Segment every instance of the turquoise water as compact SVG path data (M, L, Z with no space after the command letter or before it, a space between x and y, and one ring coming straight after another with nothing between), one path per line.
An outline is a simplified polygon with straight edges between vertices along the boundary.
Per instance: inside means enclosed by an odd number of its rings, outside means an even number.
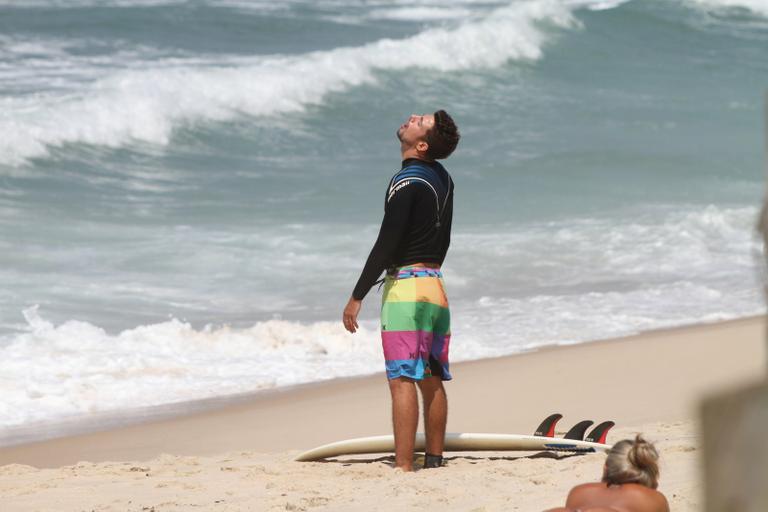
M458 151L445 163L456 183L454 234L444 269L453 315L453 361L506 354L550 343L572 343L668 326L763 313L756 266L760 253L752 230L764 187L762 96L768 81L768 8L756 1L445 1L385 2L344 0L268 2L210 1L0 2L0 350L0 388L8 400L0 406L0 425L14 425L113 408L191 399L381 370L376 321L380 297L374 289L363 304L363 333L346 335L338 319L379 229L385 185L400 163L394 131L410 113L448 109L464 135Z

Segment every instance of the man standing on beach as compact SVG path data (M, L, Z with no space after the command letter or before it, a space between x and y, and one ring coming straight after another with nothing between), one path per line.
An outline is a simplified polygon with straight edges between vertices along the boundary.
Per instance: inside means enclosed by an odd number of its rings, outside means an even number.
M396 468L412 472L415 440L419 410L416 383L420 389L423 400L426 443L425 468L441 466L447 419L447 396L442 381L450 379L448 356L450 336L450 314L440 267L449 248L453 201L453 183L449 174L437 160L447 158L457 146L460 136L453 119L442 109L433 114L413 115L397 130L402 152L402 168L390 181L385 197L385 212L378 237L371 251L361 275L343 312L343 322L346 329L353 334L358 327L357 318L363 299L385 269L381 314L381 332L386 371L392 399Z

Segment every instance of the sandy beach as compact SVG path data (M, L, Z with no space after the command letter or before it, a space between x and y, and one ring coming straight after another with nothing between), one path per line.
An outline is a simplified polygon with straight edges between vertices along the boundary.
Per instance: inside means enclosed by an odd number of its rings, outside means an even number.
M324 462L298 463L291 460L304 449L345 438L390 433L390 403L383 375L306 385L212 404L188 414L101 431L0 448L0 491L4 510L113 511L232 510L368 510L413 509L436 506L450 510L540 510L562 504L570 486L599 477L604 457L600 454L577 456L519 453L448 453L445 468L408 474L393 473L391 456L352 456ZM580 419L615 420L618 426L608 436L608 443L642 432L659 447L662 458L661 491L667 495L674 511L700 511L698 405L706 394L762 379L765 371L764 318L753 318L650 332L621 339L548 349L508 357L455 364L449 388L449 432L531 433L543 417L554 411L565 415L557 429L561 433Z
M424 455L416 453L415 472L398 471L393 453L360 454L312 462L296 462L301 453L341 440L392 435L392 403L384 369L419 358L449 359L447 434L532 435L546 416L562 414L554 434L561 437L579 422L615 422L604 447L641 433L660 450L660 487L675 512L703 512L718 499L732 506L768 488L751 462L761 459L767 418L752 416L768 378L766 111L768 0L412 0L406 1L308 0L0 0L0 512L342 511L539 512L563 505L572 486L601 479L605 455L544 452L445 452L445 465L424 471ZM399 266L397 287L381 274ZM442 427L442 399L431 408ZM414 270L416 262L441 272Z

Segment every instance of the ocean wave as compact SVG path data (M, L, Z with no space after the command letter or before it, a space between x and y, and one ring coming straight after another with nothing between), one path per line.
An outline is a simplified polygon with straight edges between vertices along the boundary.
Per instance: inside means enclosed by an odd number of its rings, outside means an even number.
M667 283L650 283L621 291L594 291L585 293L556 295L544 293L524 298L482 296L474 305L464 307L462 314L475 322L482 319L484 328L480 330L458 325L451 330L463 334L454 336L457 346L469 336L473 347L482 346L485 357L509 354L509 344L515 344L517 353L549 345L567 345L633 335L652 330L693 324L714 322L765 314L766 309L761 300L761 294L758 288L736 292L728 291L706 284L681 280Z
M41 317L36 306L23 311L28 324L28 332L0 342L0 392L4 398L0 406L0 427L8 427L31 421L50 420L69 416L219 396L371 372L381 366L377 342L378 334L373 326L361 325L361 330L353 336L345 332L340 322L320 322L308 324L278 320L259 322L246 329L234 329L227 327L194 329L187 323L174 319L163 323L141 326L113 335L90 323L72 320L56 326Z
M182 5L187 4L197 5L201 4L217 7L232 8L265 11L283 10L294 6L307 5L327 9L358 7L361 5L353 1L347 2L336 0L282 0L278 2L271 0L134 0L0 0L0 7L27 8L46 8L67 9L89 7L116 8L135 8ZM396 5L423 6L439 6L449 4L478 5L507 4L509 0L372 0L365 2L364 6L381 7Z
M92 323L70 320L56 326L42 318L35 307L23 311L28 323L28 332L0 340L0 391L5 399L0 404L0 430L37 422L55 422L74 417L261 391L297 384L384 372L377 322L363 321L354 335L345 332L340 321L305 323L269 319L244 329L206 326L198 330L176 318L159 324L143 325L112 335ZM702 284L678 281L623 291L601 291L562 295L540 294L524 298L481 296L472 304L463 303L452 319L451 362L455 362L519 353L554 344L561 345L625 336L653 329L738 318L766 313L757 288L746 293L735 294Z
M768 16L768 3L764 0L686 0L688 4L709 10L741 9L763 16Z
M758 209L710 207L649 213L621 220L589 218L526 225L512 229L497 225L493 231L456 232L444 273L452 308L452 362L517 353L545 345L574 343L627 335L651 329L755 315L766 312L756 263L763 257L754 229ZM70 320L54 325L34 307L24 310L25 328L0 338L0 428L85 414L235 394L339 377L368 374L383 371L377 319L365 319L356 335L346 334L339 320L307 322L272 319L237 327L208 325L199 327L175 318L111 333L93 322ZM228 240L231 245L214 254L199 249L207 244L181 238L168 242L180 249L149 261L177 260L177 267L163 269L165 285L148 286L158 281L157 274L148 275L146 283L125 283L120 290L100 281L99 296L90 299L106 304L128 293L151 300L152 309L164 314L173 303L197 296L214 297L216 303L205 307L209 318L222 309L221 301L248 305L253 311L259 298L267 299L267 285L241 269L231 275L260 292L239 291L218 273L189 289L168 280L182 269L201 277L212 265L238 268L229 252L236 252L241 235L199 233L212 247ZM313 269L328 266L323 257L351 269L360 263L334 255L306 255L318 260L306 266L285 248L317 247L306 235L320 230L307 224L294 234L256 233L251 236L261 244L275 245L275 253L246 252L256 261L281 263L266 270L260 262L258 272L275 277L271 284L301 283L301 289L268 299L275 306L281 300L300 300L305 307L326 307L318 318L332 319L343 304L328 304L336 293ZM339 241L346 229L318 233L340 248L338 254L347 253L358 240ZM51 257L61 268L73 268L65 257ZM121 274L114 268L102 268L99 275ZM379 296L373 289L366 302L375 304ZM93 280L87 277L78 289L92 287ZM106 254L90 260L107 261L115 259Z
M108 7L125 8L148 7L174 5L186 3L189 0L81 0L0 0L0 7L25 8L43 8L66 9L89 7Z
M375 19L415 21L444 20L467 18L472 17L472 10L464 7L443 7L425 6L423 7L413 7L391 8L376 9L370 12L367 16L368 19Z
M722 277L728 282L748 282L754 275L755 257L760 255L761 247L755 228L758 210L754 207L739 207L727 208L710 205L703 207L688 208L659 206L629 219L601 218L588 217L505 228L498 226L491 232L457 232L452 237L452 264L472 268L471 282L476 284L488 280L487 290L500 296L509 295L495 290L495 283L500 283L511 291L520 286L524 295L542 288L559 288L563 294L567 289L580 293L598 289L604 285L633 287L652 282L688 281L697 283L712 282ZM470 267L469 262L478 259L493 262L492 269L486 270ZM514 277L490 280L494 271ZM524 268L525 272L515 272Z
M430 28L412 37L398 40L385 39L361 46L287 57L276 56L221 66L185 65L180 63L148 62L146 70L134 69L111 73L76 94L39 96L34 98L8 98L0 124L0 162L20 166L31 158L48 156L50 147L76 143L113 147L139 142L166 145L175 129L189 123L231 120L241 115L264 116L301 111L309 105L322 103L329 94L367 83L375 83L377 70L400 71L415 67L447 72L469 69L498 67L510 61L535 60L541 58L544 45L551 39L541 23L563 28L578 25L570 10L557 1L517 3L494 10L486 17L451 28Z

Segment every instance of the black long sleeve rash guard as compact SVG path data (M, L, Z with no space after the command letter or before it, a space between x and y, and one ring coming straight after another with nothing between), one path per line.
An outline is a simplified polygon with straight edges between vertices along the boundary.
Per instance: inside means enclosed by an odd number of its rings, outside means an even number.
M387 201L389 190L385 195L384 215L378 236L352 294L354 299L362 300L385 269L420 262L442 265L449 247L453 205L453 183L444 167L438 162L428 162L415 159L405 159L402 164L402 169L413 163L427 165L436 171L445 191L450 183L447 201L444 193L438 193L441 210L440 227L436 226L437 207L434 192L425 184L416 180L398 188Z

